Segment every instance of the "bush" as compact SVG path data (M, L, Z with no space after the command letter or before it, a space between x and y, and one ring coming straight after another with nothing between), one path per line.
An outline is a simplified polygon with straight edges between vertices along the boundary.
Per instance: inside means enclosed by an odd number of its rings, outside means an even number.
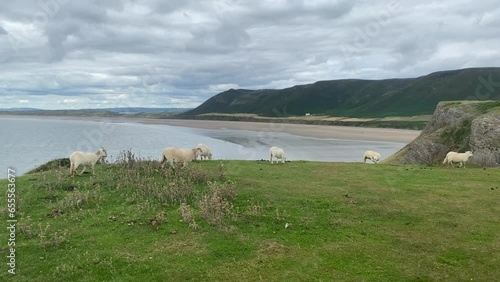
M30 174L42 172L52 170L64 168L67 168L69 171L70 166L70 162L69 158L62 158L58 159L52 160L29 171L25 174Z
M229 201L234 198L236 194L235 189L235 184L229 181L228 182L221 184L213 182L208 183L210 189L208 193L202 196L201 200L199 202L199 208L200 218L204 219L208 222L219 227L223 226L227 220L235 220L237 215L235 214L233 204Z
M193 230L197 230L199 227L194 220L193 211L190 207L190 206L185 203L181 203L179 210L180 211L184 222L190 226Z

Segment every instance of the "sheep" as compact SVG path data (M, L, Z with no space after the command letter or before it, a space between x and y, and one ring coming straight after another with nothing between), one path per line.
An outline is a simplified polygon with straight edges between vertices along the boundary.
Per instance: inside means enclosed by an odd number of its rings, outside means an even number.
M71 177L74 177L75 171L79 175L83 174L85 170L87 165L91 166L92 175L95 175L94 168L95 164L101 159L107 156L107 152L104 148L100 148L96 153L87 153L79 151L73 152L70 156L70 173ZM83 165L83 170L79 173L75 170L81 165Z
M273 158L274 156L277 160L277 162L279 158L283 164L284 162L285 164L286 159L284 150L275 146L271 147L269 151L270 155L270 161L272 165L273 163Z
M206 145L202 144L198 144L197 147L201 149L201 153L199 154L200 158L200 160L206 160L208 157L208 160L212 160L212 155L210 147L209 147Z
M460 163L459 167L462 167L462 164L465 169L465 164L468 160L469 158L473 156L472 152L470 151L466 151L465 153L449 152L447 154L443 162L443 164L447 163L454 167L453 163L456 162Z
M363 158L363 162L366 163L366 160L369 159L374 163L376 164L380 161L381 157L382 156L378 153L377 152L368 150L368 151L365 152Z
M200 148L186 149L177 148L171 147L169 147L164 149L161 162L162 166L165 161L169 162L171 167L175 167L173 165L174 162L181 162L183 163L182 167L186 167L187 163L197 158L198 154L202 153Z

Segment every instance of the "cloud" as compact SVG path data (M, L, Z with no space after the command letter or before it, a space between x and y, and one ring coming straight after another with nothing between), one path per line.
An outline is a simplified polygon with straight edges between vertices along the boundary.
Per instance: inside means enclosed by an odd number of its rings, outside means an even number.
M376 79L398 77L414 77L445 69L487 66L499 61L497 28L500 24L500 8L494 0L468 1L420 1L416 3L398 0L388 2L329 0L313 0L249 1L235 0L195 1L129 0L43 1L21 0L5 2L0 11L0 64L2 107L16 107L20 100L30 100L30 106L45 108L73 108L106 107L117 102L114 97L128 97L122 103L132 106L159 107L195 107L217 93L233 88L281 88L323 80L349 78Z

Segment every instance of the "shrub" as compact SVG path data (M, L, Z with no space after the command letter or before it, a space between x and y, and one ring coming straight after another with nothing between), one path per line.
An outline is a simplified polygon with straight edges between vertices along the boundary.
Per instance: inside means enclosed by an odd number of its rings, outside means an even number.
M95 203L99 203L101 199L100 198L100 188L90 191L84 191L82 192L78 190L73 191L68 193L63 199L58 202L59 210L65 211L66 210L79 209L83 206L91 202Z
M232 181L229 180L221 184L222 183L213 182L209 182L207 183L210 190L216 193L225 200L233 200L236 196L236 184Z
M137 160L134 153L133 154L132 149L127 149L129 150L124 150L120 151L115 162L115 163L120 164L124 164L128 166L133 166L137 161Z
M23 235L24 237L29 239L34 238L38 236L38 234L37 230L33 227L33 223L31 218L32 217L28 216L27 217L20 220L19 221L17 225L17 229L19 233Z
M193 230L197 230L199 227L196 223L194 219L193 212L189 205L188 205L185 203L181 203L179 210L180 211L184 222L190 226Z
M50 229L50 225L48 224L47 224L44 229L41 224L38 224L40 232L39 230L40 245L43 247L57 247L69 241L67 237L68 236L67 231L68 230L61 230L51 233Z
M41 165L36 168L29 171L25 174L31 174L41 172L58 169L62 168L69 169L70 165L70 161L69 158L62 158L53 160Z
M237 216L234 210L233 204L229 200L234 198L236 194L235 191L235 186L233 182L228 182L221 184L213 182L208 182L210 191L199 200L199 209L200 217L212 224L217 226L222 227L227 220L235 220Z

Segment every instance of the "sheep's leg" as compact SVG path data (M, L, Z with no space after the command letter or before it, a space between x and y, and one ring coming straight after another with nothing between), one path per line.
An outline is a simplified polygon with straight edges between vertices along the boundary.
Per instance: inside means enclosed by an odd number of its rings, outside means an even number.
M167 161L166 157L164 157L166 156L162 154L162 160L160 162L162 170L164 168L164 164L166 160Z
M91 169L92 175L95 175L94 167L92 164Z
M80 175L82 175L84 172L86 168L86 166L83 166L83 167L82 171L78 174L78 171L77 174ZM76 168L75 167L75 169L76 169Z

